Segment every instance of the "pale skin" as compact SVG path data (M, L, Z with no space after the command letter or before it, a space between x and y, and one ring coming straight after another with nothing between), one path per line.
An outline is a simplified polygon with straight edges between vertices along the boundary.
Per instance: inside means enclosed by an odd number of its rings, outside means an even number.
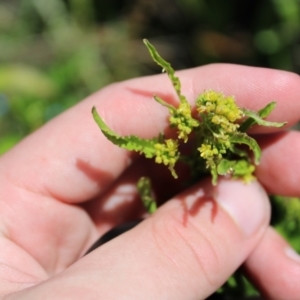
M267 196L261 186L269 193L300 197L300 132L276 133L278 129L263 128L253 130L253 134L262 134L259 138L263 151L261 163L257 169L257 176L261 185L256 182L248 185L235 181L221 180L216 188L212 188L208 180L199 183L184 191L173 190L177 185L167 172L150 166L149 162L116 147L104 138L91 115L91 109L94 105L110 127L121 135L134 134L143 137L153 137L166 128L168 111L152 99L152 94L156 94L171 102L177 100L166 74L156 76L136 79L112 85L91 96L42 127L0 158L0 226L1 230L0 249L0 294L3 299L204 299L218 289L239 266L243 265L245 271L267 299L296 299L299 295L300 260L283 239L269 226L270 208ZM182 93L192 100L205 89L213 89L236 97L239 106L258 110L274 99L278 105L270 117L272 121L287 121L290 127L299 120L300 102L300 79L296 74L280 71L231 65L209 65L177 73L182 83ZM133 187L138 177L145 171L160 177L155 183L156 193L164 199L171 199L153 215L133 229L82 258L89 246L108 229L127 220L140 217L144 212Z

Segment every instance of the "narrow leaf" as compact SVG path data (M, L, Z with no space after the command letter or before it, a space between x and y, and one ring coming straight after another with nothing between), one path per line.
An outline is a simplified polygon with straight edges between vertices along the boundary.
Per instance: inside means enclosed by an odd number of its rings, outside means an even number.
M137 185L138 192L145 207L148 213L151 214L157 210L157 207L156 202L153 196L150 179L146 177L141 177L138 182Z
M230 137L230 142L240 144L244 144L248 145L251 150L253 151L254 155L254 160L255 164L259 164L260 159L261 155L261 151L259 146L255 139L252 138L244 133L236 133Z
M122 148L126 149L130 151L134 151L142 153L148 158L154 157L155 153L155 144L159 142L157 138L149 139L143 139L133 135L127 136L120 136L110 129L105 123L99 115L95 107L93 107L92 112L94 119L97 124L102 132L106 137L109 140L114 144Z
M244 114L249 117L240 125L239 131L244 132L246 132L248 129L256 124L265 126L274 127L280 127L285 126L286 122L283 123L271 122L263 120L263 118L266 118L273 110L276 106L276 102L271 102L268 104L263 108L257 112L245 109L243 109Z
M172 111L174 113L176 112L176 108L171 105L170 104L166 102L162 99L159 97L155 95L154 94L154 99L160 104L166 107Z
M270 115L270 113L274 110L276 106L276 102L274 101L272 101L263 108L258 111L258 115L262 118L264 118Z
M215 185L217 184L218 176L217 168L216 167L212 167L210 171L212 176L212 185L216 186Z
M92 114L95 121L103 133L108 139L114 143L115 138L116 140L120 139L120 136L118 135L109 128L102 119L98 113L95 107L93 107L92 110ZM116 142L117 144L117 141Z
M269 127L281 127L285 125L287 123L285 122L275 122L267 121L263 119L259 116L259 114L254 111L249 110L245 109L243 109L244 114L249 117L253 119L254 120L256 124Z
M179 78L175 76L175 72L170 63L166 62L159 54L153 45L146 39L142 40L148 49L150 54L155 62L162 67L164 71L166 71L167 74L171 81L178 96L179 96L180 102L187 102L186 98L181 94L181 84Z

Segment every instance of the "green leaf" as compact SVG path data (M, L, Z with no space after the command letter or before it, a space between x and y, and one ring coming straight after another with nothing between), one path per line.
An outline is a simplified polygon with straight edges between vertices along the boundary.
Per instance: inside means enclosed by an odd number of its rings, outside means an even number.
M225 175L233 173L234 169L235 164L236 166L236 161L226 160L228 159L222 159L218 165L217 167L217 171L219 175Z
M154 94L154 99L160 104L166 107L173 113L175 113L177 109L173 106L166 102L162 99L159 97L155 95Z
M95 107L93 107L92 112L94 119L97 124L106 138L116 145L122 148L126 149L130 151L134 151L142 153L148 158L154 157L156 152L155 147L161 137L157 138L149 139L143 139L133 135L127 136L120 136L110 129L105 123L99 115Z
M254 160L255 164L259 164L260 159L261 155L261 150L258 144L255 139L251 138L251 137L244 133L237 133L231 136L230 137L230 141L231 143L244 144L248 145L251 150L253 151L254 155Z
M234 167L234 175L238 177L244 176L247 175L251 175L252 173L255 169L254 165L249 162L246 160L243 159L241 160L236 161L236 163Z
M215 186L217 183L218 175L217 168L215 167L211 167L211 170L210 170L212 177L212 184Z
M148 40L144 39L144 42L149 51L150 54L155 62L163 68L167 73L171 81L180 100L180 104L177 108L169 104L162 99L155 95L154 98L157 102L164 106L168 108L171 115L169 119L171 126L176 126L178 129L178 138L184 140L184 142L187 142L188 136L191 132L193 128L199 126L199 122L192 117L192 112L191 107L189 103L185 97L181 93L181 84L179 78L175 76L175 72L171 65L162 58L158 53L155 48Z
M152 193L151 182L149 178L145 177L141 177L138 182L137 185L138 192L145 207L148 213L150 214L154 213L157 209L156 201L155 200Z
M247 183L256 178L253 174L255 168L253 164L245 159L233 160L222 159L217 168L218 174L221 175L233 175L234 178L237 178L242 179Z
M233 174L234 178L241 178L247 183L248 183L255 179L255 177L253 174L253 173L255 170L255 166L248 161L243 159L237 161L235 166L234 167L234 172Z
M283 126L287 123L285 122L280 123L276 122L272 122L263 120L263 118L267 117L273 110L276 106L276 102L271 102L268 104L263 108L257 112L245 109L242 109L244 113L248 118L242 123L238 131L245 132L251 127L256 124L269 127L281 127Z
M276 106L276 102L272 101L263 108L258 111L258 115L262 118L264 118L270 115L270 113L274 110Z
M263 119L259 116L259 114L254 111L249 110L245 109L243 109L244 114L249 117L253 119L254 120L256 124L268 127L281 127L285 125L287 123L285 122L275 122L267 121Z
M167 71L166 72L171 81L178 96L179 96L180 102L188 102L185 97L181 94L181 84L179 78L175 76L175 72L170 63L166 62L158 53L154 46L146 39L142 40L148 49L151 56L155 62L163 68L163 71Z
M236 147L236 146L231 145L230 147L230 151L234 154L240 157L242 157L246 158L250 155L246 152L248 151L245 151Z

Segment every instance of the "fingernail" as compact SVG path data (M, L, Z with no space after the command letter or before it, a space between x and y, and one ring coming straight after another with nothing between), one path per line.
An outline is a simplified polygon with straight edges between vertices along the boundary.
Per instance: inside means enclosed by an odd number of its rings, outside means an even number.
M263 224L269 222L270 210L270 206L268 197L266 193L259 183L256 181L246 184L237 180L220 180L220 181L216 188L217 195L215 196L218 203L231 217L246 236L251 236L259 230Z
M295 261L295 262L300 263L300 255L293 249L289 247L285 249L285 254L290 258Z

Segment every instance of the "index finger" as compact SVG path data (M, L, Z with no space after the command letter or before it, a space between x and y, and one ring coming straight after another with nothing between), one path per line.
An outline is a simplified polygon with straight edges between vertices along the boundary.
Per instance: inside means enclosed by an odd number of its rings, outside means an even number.
M113 145L104 137L93 120L91 114L91 107L96 106L99 113L109 126L115 131L121 135L133 134L144 138L156 136L167 127L167 121L168 111L153 100L151 95L156 94L165 100L171 102L177 102L176 96L166 74L135 79L112 85L91 96L53 120L24 140L0 159L0 180L7 180L16 185L44 195L49 196L68 203L76 203L88 200L102 193L124 170L130 163L132 157L128 152ZM286 121L291 125L298 121L300 104L298 97L300 90L299 77L291 73L267 69L222 64L220 65L210 65L176 73L182 82L182 92L192 103L199 93L206 89L214 89L228 95L234 95L239 106L257 110L263 107L272 100L276 100L278 105L269 120Z

